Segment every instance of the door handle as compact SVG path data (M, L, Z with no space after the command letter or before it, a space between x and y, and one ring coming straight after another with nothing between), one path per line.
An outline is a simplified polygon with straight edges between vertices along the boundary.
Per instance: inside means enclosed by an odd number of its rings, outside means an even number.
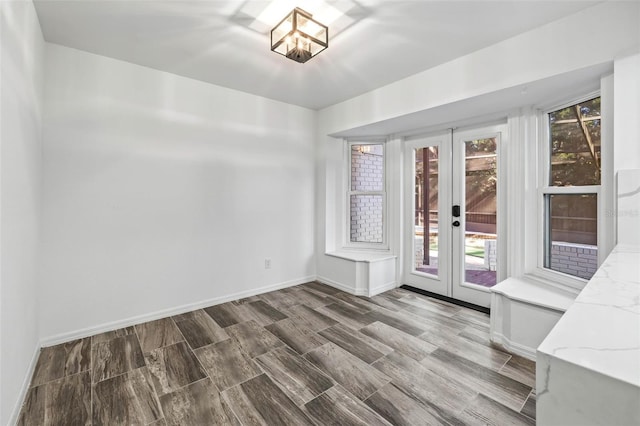
M459 227L460 226L460 222L456 220L457 221L455 221L451 224L455 227Z
M460 205L453 205L452 208L452 216L455 217L460 217Z

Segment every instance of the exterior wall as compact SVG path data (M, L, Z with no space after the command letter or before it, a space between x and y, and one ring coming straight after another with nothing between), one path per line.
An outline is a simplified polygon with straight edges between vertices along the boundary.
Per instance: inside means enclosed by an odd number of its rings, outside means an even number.
M596 271L598 254L597 248L592 246L587 246L565 243L553 243L551 251L551 269L560 272L580 277L586 279L590 279Z
M418 267L422 266L424 262L424 236L415 236L414 241L414 266Z
M485 250L484 265L487 270L492 271L497 271L497 240L485 240Z
M431 256L429 265L425 265L424 260L424 236L420 235L416 235L414 238L414 264L416 268L421 267L429 267L437 269L438 265L438 261L437 256Z
M379 195L352 195L350 201L350 242L360 242L379 243L383 242L383 197ZM351 155L351 191L379 191L383 189L381 186L384 181L384 158L382 145L353 145ZM365 146L369 147L370 152L361 152L357 147Z
M590 279L597 269L597 248L595 247L564 243L552 243L552 269L556 271L576 276L586 279ZM497 266L497 246L495 240L485 240L485 254L484 265L487 270L495 271ZM423 267L423 252L424 248L422 236L415 236L415 248L414 259L416 267Z

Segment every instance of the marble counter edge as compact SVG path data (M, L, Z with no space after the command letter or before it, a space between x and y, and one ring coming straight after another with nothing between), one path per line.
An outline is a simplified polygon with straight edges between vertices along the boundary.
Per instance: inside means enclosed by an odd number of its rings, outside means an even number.
M548 356L562 360L616 380L640 387L640 246L630 245L619 245L610 254L567 311L538 348L538 351ZM623 331L617 334L612 330Z

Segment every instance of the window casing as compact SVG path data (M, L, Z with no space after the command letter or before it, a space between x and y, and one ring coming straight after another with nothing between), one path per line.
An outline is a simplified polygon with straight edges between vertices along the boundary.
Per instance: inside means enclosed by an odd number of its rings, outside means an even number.
M539 246L541 253L539 264L544 273L566 278L578 283L590 279L598 267L599 233L602 229L601 164L601 119L599 94L592 94L582 99L548 110L541 116L542 136L540 147L542 171L538 197L541 224Z
M347 142L348 169L347 176L346 205L346 231L344 247L351 248L387 249L386 227L387 198L386 185L386 151L384 142Z

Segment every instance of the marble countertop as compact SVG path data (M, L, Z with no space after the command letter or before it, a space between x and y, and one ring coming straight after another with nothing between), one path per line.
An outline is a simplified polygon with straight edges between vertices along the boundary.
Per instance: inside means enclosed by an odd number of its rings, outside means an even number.
M539 351L548 355L599 373L640 387L640 245L618 245L607 258L570 307L538 348Z

